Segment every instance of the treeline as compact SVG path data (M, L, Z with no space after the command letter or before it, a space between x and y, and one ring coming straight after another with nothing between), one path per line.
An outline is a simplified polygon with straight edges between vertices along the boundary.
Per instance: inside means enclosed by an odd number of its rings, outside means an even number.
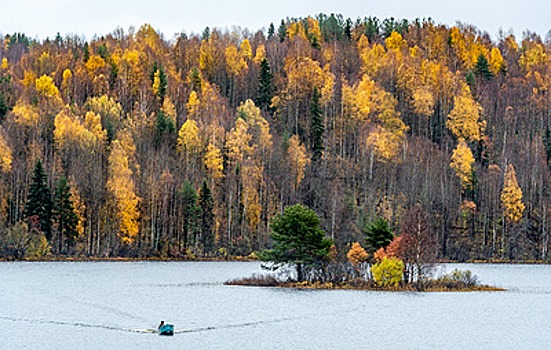
M148 25L126 32L121 29L89 41L74 36L37 41L22 34L6 35L0 49L0 251L4 257L25 257L50 252L56 255L171 257L246 255L270 246L270 219L289 205L303 202L321 217L321 224L342 258L375 220L382 219L397 233L410 210L421 207L426 217L423 227L437 244L440 259L548 259L549 235L551 133L549 129L551 66L551 44L528 32L520 41L512 35L501 34L496 42L472 25L440 26L430 20L402 21L367 18L355 20L323 15L287 20L257 32L229 32L206 28L201 35L180 35L168 40Z

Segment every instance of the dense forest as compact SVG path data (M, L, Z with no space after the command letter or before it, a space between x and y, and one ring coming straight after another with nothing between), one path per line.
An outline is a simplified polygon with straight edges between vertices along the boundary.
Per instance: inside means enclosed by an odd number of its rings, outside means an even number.
M408 212L422 210L418 226L436 242L440 259L548 260L551 200L549 191L551 146L550 116L551 44L533 33L524 33L522 39L503 33L495 39L471 25L441 26L430 20L400 21L370 17L354 20L320 14L314 17L283 20L263 31L205 29L201 35L180 34L168 40L148 25L87 40L73 35L40 41L19 33L4 36L0 51L0 255L18 258L44 254L85 256L182 257L245 256L270 246L270 219L286 207L300 202L317 212L326 235L334 240L338 254L344 256L354 241L363 242L366 229L373 221L384 219L396 235L412 227Z

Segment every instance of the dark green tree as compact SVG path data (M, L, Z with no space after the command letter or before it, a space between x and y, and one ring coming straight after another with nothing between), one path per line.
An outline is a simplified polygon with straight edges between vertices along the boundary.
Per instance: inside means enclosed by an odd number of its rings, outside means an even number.
M197 93L201 92L202 81L200 72L198 68L194 66L191 70L190 74L190 78L192 90L196 91Z
M349 18L347 18L345 23L344 30L344 36L349 40L353 39L352 38L352 26L353 24L351 19Z
M486 80L490 80L493 78L493 74L490 69L488 61L484 55L480 54L475 65L474 70L476 76L484 78Z
M78 220L73 201L71 197L71 189L65 176L60 176L56 182L56 188L54 196L53 209L53 220L58 232L58 252L62 251L63 240L65 239L68 247L73 247L75 243L75 240L78 234L77 230Z
M172 135L175 131L175 127L174 123L171 118L167 117L162 110L159 110L156 117L156 140L157 144L160 144L164 138L165 135Z
M284 20L282 18L281 23L278 29L278 35L280 42L283 42L285 39L287 34L286 31L287 30L286 25Z
M259 78L257 102L257 106L263 109L267 109L270 107L274 92L273 82L273 76L271 72L270 66L266 58L263 58L260 63L260 69Z
M274 249L264 251L261 255L262 260L271 262L276 264L276 268L284 264L293 265L296 269L298 281L304 281L303 267L308 266L316 266L323 262L328 260L330 249L332 243L331 239L325 237L324 231L320 227L320 220L314 211L298 203L297 205L286 207L283 214L278 214L272 219L271 224L272 233L271 237L274 242Z
M201 39L204 40L209 40L210 36L210 29L207 25L207 28L206 26L202 33Z
M199 203L201 218L201 241L204 251L207 255L213 251L214 245L214 204L212 194L207 182L205 178L202 184L200 191L199 198Z
M198 224L200 211L200 207L198 205L198 197L195 189L190 181L186 181L183 185L180 191L180 196L182 201L183 213L183 225L182 229L183 239L183 248L187 251L190 239L195 243L196 237L198 230Z
M0 92L0 121L3 121L9 109L6 103L4 95Z
M388 225L388 222L383 218L379 217L372 221L364 230L366 238L366 243L375 251L379 249L388 246L392 240L393 240L394 236Z
M50 241L52 237L51 235L52 219L52 205L51 190L48 185L47 177L43 167L42 163L39 159L35 165L25 208L24 213L25 218L30 219L28 218L37 217L41 231L45 234L46 238Z
M549 128L550 127L546 127L545 133L543 138L543 142L545 147L547 163L550 168L551 166L551 132Z
M90 52L88 43L86 42L83 47L83 58L84 62L87 62L89 60L90 56Z
M310 107L310 112L312 120L311 125L311 133L310 137L312 152L312 163L320 160L323 153L324 147L324 142L323 140L325 128L320 101L319 102L320 96L317 87L314 87Z
M275 27L273 23L270 23L268 30L268 39L272 39L274 37L275 33Z

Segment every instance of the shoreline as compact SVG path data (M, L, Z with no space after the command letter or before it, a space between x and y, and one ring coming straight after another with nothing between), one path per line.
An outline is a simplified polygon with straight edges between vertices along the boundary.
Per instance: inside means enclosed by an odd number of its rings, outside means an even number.
M80 257L52 257L54 256L40 259L12 259L0 258L0 262L146 262L150 261L155 262L211 262L225 261L232 262L252 262L256 261L261 262L261 260L256 259L245 256L218 257L198 258L173 258L151 257ZM551 261L537 260L518 261L508 260L476 260L463 262L450 260L439 260L436 264L494 264L529 265L550 265Z

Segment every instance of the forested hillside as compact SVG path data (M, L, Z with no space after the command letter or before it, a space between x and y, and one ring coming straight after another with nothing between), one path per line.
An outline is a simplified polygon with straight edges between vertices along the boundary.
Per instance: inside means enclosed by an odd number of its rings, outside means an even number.
M50 248L53 254L97 256L159 256L166 257L246 255L269 246L270 219L288 205L303 203L319 214L324 231L335 242L338 253L344 257L352 242L363 242L365 228L377 218L384 218L398 235L412 226L407 220L412 209L422 216L418 229L427 232L437 242L440 259L548 259L551 199L549 191L551 146L550 118L551 44L528 32L521 39L505 33L495 40L471 25L445 26L427 20L410 22L370 18L351 20L336 16L319 15L302 19L288 19L257 32L206 30L200 35L181 35L168 39L148 25L126 32L121 29L90 41L75 36L36 41L21 34L5 35L0 50L0 253L15 257Z

